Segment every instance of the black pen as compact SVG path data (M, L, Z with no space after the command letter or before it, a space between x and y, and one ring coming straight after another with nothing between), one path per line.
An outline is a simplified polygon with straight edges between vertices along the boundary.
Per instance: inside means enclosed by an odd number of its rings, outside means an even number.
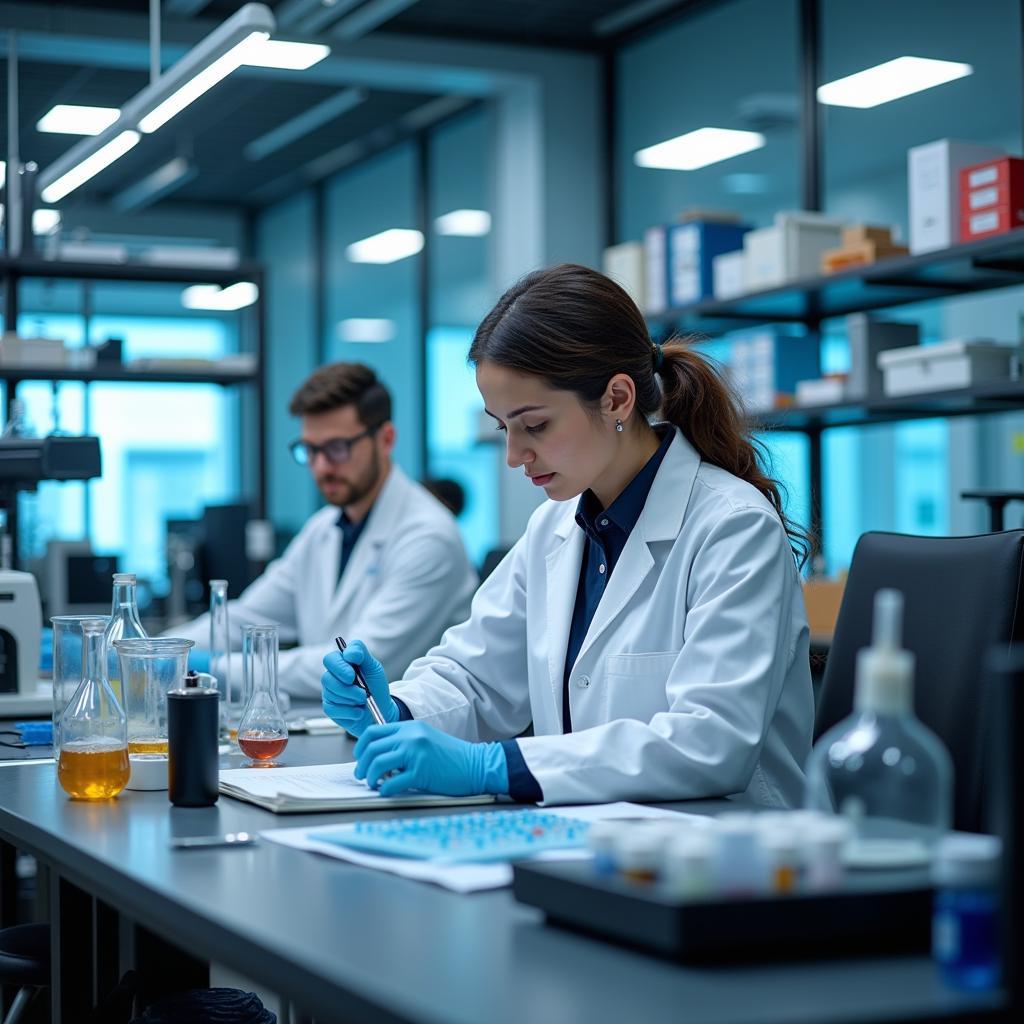
M360 666L350 664L353 669L355 677L355 684L361 688L366 694L366 703L374 720L379 725L387 724L364 678ZM339 636L335 638L336 646L343 654L346 649L347 645L343 637Z

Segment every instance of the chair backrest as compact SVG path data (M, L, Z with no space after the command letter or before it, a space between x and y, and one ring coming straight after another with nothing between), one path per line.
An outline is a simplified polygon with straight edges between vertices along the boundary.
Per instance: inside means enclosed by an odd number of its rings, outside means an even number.
M943 739L953 758L955 775L954 823L960 829L976 830L981 827L987 705L986 655L991 648L1024 640L1024 615L1021 610L1021 582L1024 569L1024 529L976 536L935 538L883 533L864 533L856 546L823 679L815 720L815 739L852 711L855 663L857 651L870 644L874 594L887 586L904 593L904 646L915 654L915 711L919 718Z

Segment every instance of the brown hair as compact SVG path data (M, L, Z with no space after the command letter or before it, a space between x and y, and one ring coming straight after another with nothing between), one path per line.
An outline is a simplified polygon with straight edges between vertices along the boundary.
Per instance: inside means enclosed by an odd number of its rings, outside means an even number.
M740 406L718 368L695 351L690 341L675 336L662 347L660 360L640 310L623 289L598 271L574 264L563 264L527 275L509 289L479 325L468 355L473 364L485 361L543 379L550 387L575 392L585 405L596 408L613 374L626 373L635 383L637 407L646 422L660 410L664 419L681 429L702 459L750 483L767 498L777 513L802 564L812 549L810 535L784 513L782 486L767 473L768 456L763 444L748 432Z
M339 362L320 367L302 384L292 397L289 410L292 415L297 416L327 412L349 405L354 405L360 421L366 428L375 429L392 418L391 395L371 368L362 364Z

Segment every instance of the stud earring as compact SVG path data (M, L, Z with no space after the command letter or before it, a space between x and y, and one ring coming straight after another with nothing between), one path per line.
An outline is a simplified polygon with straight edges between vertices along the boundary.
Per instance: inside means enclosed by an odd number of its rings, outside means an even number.
M621 419L616 419L615 428L616 432L623 433L624 427Z

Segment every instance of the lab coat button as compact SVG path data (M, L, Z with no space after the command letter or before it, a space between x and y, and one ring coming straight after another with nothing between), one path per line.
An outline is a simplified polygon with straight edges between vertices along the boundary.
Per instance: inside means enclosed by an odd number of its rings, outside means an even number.
M598 568L599 574L603 575L606 571L606 565L603 563L601 563Z
M577 686L584 689L589 687L591 682L590 677L586 675L582 675L577 678Z

